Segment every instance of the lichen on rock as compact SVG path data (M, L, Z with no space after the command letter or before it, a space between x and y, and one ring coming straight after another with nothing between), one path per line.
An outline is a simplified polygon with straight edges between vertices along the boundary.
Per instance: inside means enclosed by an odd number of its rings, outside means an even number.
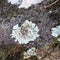
M21 8L25 8L26 9L35 4L40 3L44 0L9 0L7 1L12 3L10 4L21 4L17 7Z
M41 56L38 56L37 53L37 49L34 47L31 48L25 52L24 53L24 59L28 59L34 57L34 56L38 58L36 59L41 59Z
M51 35L55 37L58 37L60 34L60 24L59 26L55 26L57 27L50 29L52 30L52 34Z
M35 56L36 54L36 50L33 46L31 49L27 50L27 52L24 52L24 59L28 58L32 56Z
M34 40L41 35L38 34L39 30L35 23L33 23L30 21L26 20L20 27L18 24L14 25L12 30L12 34L11 35L13 39L14 37L16 42L17 41L21 44L26 44L30 41L34 41Z

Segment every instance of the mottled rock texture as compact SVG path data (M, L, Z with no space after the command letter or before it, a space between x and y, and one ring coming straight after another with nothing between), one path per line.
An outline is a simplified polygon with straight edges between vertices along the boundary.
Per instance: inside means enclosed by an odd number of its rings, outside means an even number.
M26 45L28 48L33 46L34 47L38 48L45 47L43 46L47 43L51 43L52 42L54 37L52 36L51 35L51 28L57 25L58 23L58 21L56 19L52 18L51 14L53 13L49 13L50 10L54 12L56 11L59 12L60 10L59 6L57 9L55 6L58 6L56 5L58 4L54 5L54 7L51 7L47 9L42 8L44 7L44 6L49 4L51 3L48 3L50 0L43 1L42 3L34 5L33 7L33 4L30 8L26 9L22 8L23 9L18 9L18 7L14 5L11 5L11 3L8 4L7 1L5 4L5 0L2 1L2 0L0 2L1 3L0 6L1 10L0 8L0 38L1 36L0 41L4 41L4 44L16 43L14 42L14 38L13 40L10 35L12 31L12 27L16 24L18 23L20 25L27 19L33 22L34 23L36 23L39 28L40 32L39 30L39 34L42 35L34 41L31 41ZM55 0L50 1L52 2ZM57 18L60 19L60 17Z

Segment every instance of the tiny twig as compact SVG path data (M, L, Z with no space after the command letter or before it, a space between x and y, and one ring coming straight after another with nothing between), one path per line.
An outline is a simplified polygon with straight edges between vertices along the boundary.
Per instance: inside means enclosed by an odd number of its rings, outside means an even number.
M49 5L43 7L45 8L45 9L50 7L57 3L59 0L57 0L55 1Z

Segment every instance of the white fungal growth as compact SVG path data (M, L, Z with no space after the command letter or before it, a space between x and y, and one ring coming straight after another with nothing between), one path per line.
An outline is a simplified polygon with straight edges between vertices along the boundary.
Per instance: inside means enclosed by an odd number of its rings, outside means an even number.
M22 4L18 7L21 8L28 8L33 4L41 3L43 0L9 0L7 1L12 3L10 4Z
M50 29L52 30L52 34L51 35L55 37L58 37L60 34L60 24L59 26L55 26L57 27Z
M26 44L30 41L34 41L34 40L41 35L38 34L39 30L35 23L33 23L30 21L26 20L21 26L18 26L18 24L14 25L12 30L12 34L11 35L13 39L14 37L16 42L17 41L21 44Z

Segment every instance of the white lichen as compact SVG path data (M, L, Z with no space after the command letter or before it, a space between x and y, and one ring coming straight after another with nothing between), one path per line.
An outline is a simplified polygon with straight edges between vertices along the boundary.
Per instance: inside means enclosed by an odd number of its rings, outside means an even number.
M36 48L32 47L31 49L27 50L27 52L24 52L24 59L28 58L32 56L36 56Z
M12 34L11 35L13 39L14 37L16 42L17 41L21 44L26 44L30 41L34 41L34 40L41 35L38 34L39 30L35 23L33 23L30 21L26 20L20 27L18 24L14 25L12 30Z
M60 34L60 24L59 26L55 26L57 27L51 29L52 33L51 35L55 37L58 37Z
M18 6L20 7L18 8L28 8L33 4L41 3L43 0L8 0L8 2L11 2L13 4L22 4ZM21 3L21 1L22 1L22 2Z
M8 0L8 4L9 3L17 5L22 3L22 0Z
M34 47L31 48L25 52L24 53L24 59L28 59L30 57L35 56L40 60L42 57L38 55L37 54L37 49Z
M60 42L60 38L58 38L59 43Z

